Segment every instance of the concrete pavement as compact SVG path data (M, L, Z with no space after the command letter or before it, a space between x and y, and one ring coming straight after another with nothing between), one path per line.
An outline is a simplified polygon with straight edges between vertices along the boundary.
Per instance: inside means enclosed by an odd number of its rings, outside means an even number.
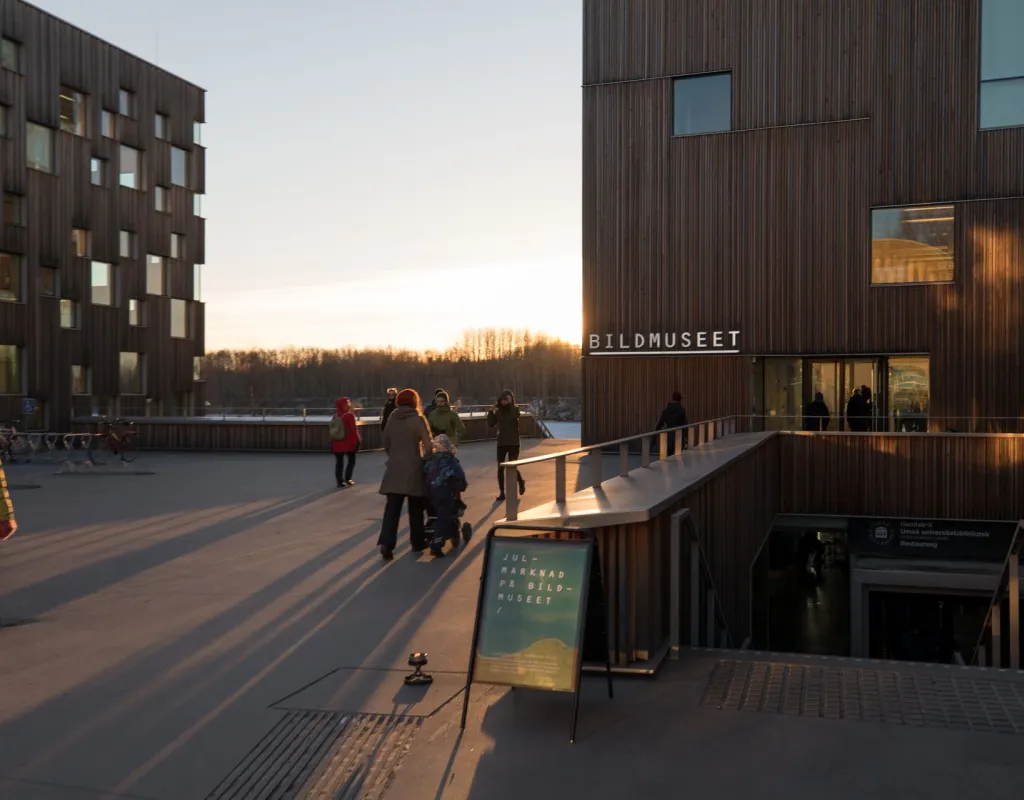
M0 616L23 623L0 629L0 799L131 797L193 799L262 797L487 798L746 796L781 798L1020 798L1024 793L1020 735L811 717L816 715L723 710L705 702L721 654L691 653L652 681L616 680L616 699L607 700L601 680L585 679L578 743L568 745L569 697L474 686L468 730L460 736L458 724L480 568L480 535L462 553L440 560L410 554L405 536L392 564L382 564L375 547L382 502L375 490L384 466L381 453L360 454L355 489L333 489L333 458L325 455L142 455L137 466L154 475L101 478L85 474L54 476L52 467L11 467L8 481L42 488L13 492L21 529L0 548ZM481 535L504 510L491 504L497 491L492 445L469 445L459 452L470 479L468 518ZM969 678L1011 710L1024 700L1012 675L971 671ZM426 691L403 687L407 653L427 650L435 683ZM527 470L527 505L553 499L552 466ZM554 452L574 442L530 442L524 455ZM923 687L944 668L915 668ZM895 671L892 666L857 663L846 669Z

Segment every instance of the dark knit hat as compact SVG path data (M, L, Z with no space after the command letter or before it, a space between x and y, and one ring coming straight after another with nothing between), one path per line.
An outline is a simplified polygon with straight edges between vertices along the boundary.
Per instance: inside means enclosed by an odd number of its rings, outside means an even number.
M395 401L397 406L406 406L414 408L418 407L420 403L420 399L418 393L413 389L404 389L398 393Z
M677 402L682 402L682 394L678 391L673 392L671 397L672 401Z
M443 390L437 392L435 396L435 400L441 400L445 404L450 404L450 398L447 392Z

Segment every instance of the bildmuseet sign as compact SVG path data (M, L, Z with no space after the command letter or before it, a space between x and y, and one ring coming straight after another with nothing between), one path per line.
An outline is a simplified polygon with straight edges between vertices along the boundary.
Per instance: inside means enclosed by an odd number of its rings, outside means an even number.
M622 333L592 334L588 336L588 355L596 356L627 355L697 355L718 354L723 355L740 353L738 342L740 331L700 331L698 332L655 332L626 334Z

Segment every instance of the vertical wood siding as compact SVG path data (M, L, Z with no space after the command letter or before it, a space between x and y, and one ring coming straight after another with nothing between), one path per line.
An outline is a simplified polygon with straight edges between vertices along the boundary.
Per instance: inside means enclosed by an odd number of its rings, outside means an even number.
M153 186L158 183L170 184L170 145L190 151L190 186L204 191L205 153L193 140L193 121L205 121L205 91L18 0L5 0L0 6L0 35L20 43L20 75L0 69L0 102L7 107L8 137L0 142L0 178L4 191L26 196L25 226L2 225L0 251L25 254L24 303L0 303L0 343L23 346L26 394L47 404L50 428L66 428L71 416L70 371L72 363L91 368L93 395L118 395L119 352L140 351L146 355L147 394L155 400L173 404L175 396L192 390L192 356L204 354L202 304L192 304L196 335L187 341L169 339L169 297L145 297L145 255L151 253L168 256L172 230L186 236L186 259L169 263L173 296L192 301L192 264L205 259L205 221L192 215L192 190L173 188L170 215L154 211ZM90 230L92 259L114 264L118 303L112 308L91 305L90 259L73 257L69 238L72 226ZM26 167L26 124L29 120L54 130L54 174L44 174ZM61 296L80 302L81 329L61 330L58 301L39 296L39 266L59 268ZM59 131L59 93L62 85L87 94L87 137L81 137ZM119 148L121 141L142 151L142 191L118 186ZM117 111L120 88L135 92L135 119L118 117L118 141L101 137L101 110ZM148 300L148 326L142 330L128 326L128 299L134 297ZM137 259L119 258L119 231L132 230L137 238ZM106 187L91 186L90 159L95 156L107 160ZM21 418L19 397L0 402L0 419ZM155 139L155 113L169 116L168 143Z
M587 0L584 5L584 72L583 311L585 332L741 330L741 349L747 355L928 353L931 358L931 411L941 417L1023 415L1021 360L1020 290L1024 271L1024 129L978 131L980 1L968 0ZM736 360L603 358L585 357L585 439L610 438L642 430L673 387L684 392L692 419L749 411L749 377ZM950 285L870 287L870 210L877 205L955 203L956 278ZM734 132L672 138L672 75L730 70Z

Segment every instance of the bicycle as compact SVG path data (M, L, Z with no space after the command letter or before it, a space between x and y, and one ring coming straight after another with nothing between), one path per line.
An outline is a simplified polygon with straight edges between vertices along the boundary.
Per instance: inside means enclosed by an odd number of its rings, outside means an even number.
M134 422L116 418L111 422L107 417L102 417L101 424L106 429L93 434L89 442L88 453L89 461L94 464L105 462L98 462L95 455L105 450L121 459L124 463L132 463L138 455L139 445L139 434ZM114 426L120 426L123 430L119 434Z
M28 435L17 429L15 420L9 427L0 427L0 461L9 461L13 462L18 458L24 456L30 458L33 452L32 444Z

